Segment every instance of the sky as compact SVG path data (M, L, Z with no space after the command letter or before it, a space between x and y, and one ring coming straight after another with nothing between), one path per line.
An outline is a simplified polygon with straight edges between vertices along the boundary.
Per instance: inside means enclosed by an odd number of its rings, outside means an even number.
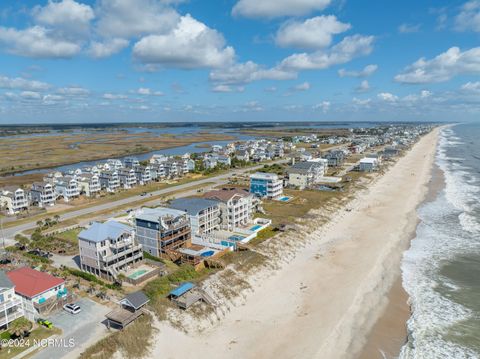
M33 1L2 0L0 4L0 124L174 121L474 121L480 118L480 0L462 1L423 0L383 1L324 0L57 0Z

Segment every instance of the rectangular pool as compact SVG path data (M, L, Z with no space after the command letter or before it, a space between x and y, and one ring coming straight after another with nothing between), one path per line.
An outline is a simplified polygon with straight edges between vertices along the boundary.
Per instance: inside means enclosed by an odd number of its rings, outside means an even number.
M129 275L128 277L135 280L136 279L142 276L149 271L145 269L141 269Z
M240 241L244 239L246 237L239 235L233 235L228 238L228 239L232 241Z
M250 230L255 232L256 231L257 231L261 228L263 227L260 225L255 225L251 227Z

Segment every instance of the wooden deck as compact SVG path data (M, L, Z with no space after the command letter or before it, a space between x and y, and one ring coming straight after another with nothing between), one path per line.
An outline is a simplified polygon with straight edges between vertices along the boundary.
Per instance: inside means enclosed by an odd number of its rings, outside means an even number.
M144 311L141 309L134 312L123 308L118 308L106 314L107 321L107 325L110 329L111 324L114 324L122 329L142 315L144 314Z

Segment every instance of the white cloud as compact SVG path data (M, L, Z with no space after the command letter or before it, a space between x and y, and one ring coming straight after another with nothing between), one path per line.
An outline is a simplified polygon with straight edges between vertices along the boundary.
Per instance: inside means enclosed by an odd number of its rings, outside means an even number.
M20 93L20 96L25 99L30 100L36 100L42 98L42 97L40 94L40 93L33 91L24 91Z
M346 37L339 43L327 50L321 50L311 53L298 53L290 56L283 60L280 67L283 69L296 70L302 70L325 69L335 65L346 63L357 57L367 55L371 53L373 49L374 36L369 36L355 35Z
M370 98L366 99L359 99L355 97L352 100L352 102L355 104L353 105L369 107L371 102L371 100Z
M394 102L398 100L398 98L397 96L387 92L382 92L377 95L378 98L386 102Z
M44 96L43 97L42 102L47 105L53 105L58 103L64 99L64 97L59 95L48 94Z
M311 87L310 83L309 82L305 82L300 84L299 84L293 87L292 90L297 91L308 91Z
M460 12L455 18L455 29L458 31L469 31L480 32L480 0L472 0L474 1L469 1L465 3L462 7Z
M0 88L9 89L27 90L34 91L43 91L48 89L52 86L43 82L33 80L29 80L19 77L15 78L11 78L4 76L0 76Z
M443 82L449 80L457 75L464 74L480 74L480 47L473 48L462 52L458 47L453 47L442 53L429 61L424 58L421 58L411 65L406 68L404 72L394 77L397 82L415 84Z
M332 36L346 31L352 28L350 24L339 22L335 16L331 15L327 16L319 16L303 21L305 22L292 21L288 22L281 26L276 35L275 41L278 46L285 47L289 47L315 49L326 47L330 45L332 41Z
M431 97L432 96L432 92L428 90L423 90L418 94L412 94L408 95L401 99L403 100L403 101L411 104L414 103L418 102L418 101L427 99Z
M273 86L271 86L264 89L266 92L275 92L277 91L277 87Z
M274 17L291 16L296 16L305 15L314 11L322 10L328 6L331 2L331 0L239 0L233 8L232 13L235 16L241 16L253 18L264 17L270 18Z
M39 6L34 7L32 12L33 16L37 23L53 27L57 30L60 30L75 34L88 32L91 20L95 17L93 9L89 5L78 3L73 0L63 0L59 2L49 0L47 4L43 7Z
M368 81L367 80L363 80L360 84L355 90L356 92L361 93L368 92L370 90L370 86Z
M75 42L56 37L55 31L39 26L35 26L22 30L18 30L11 28L0 27L0 42L6 44L8 52L17 55L35 58L68 58L72 57L80 52L81 46Z
M371 64L366 66L361 70L359 71L349 71L345 69L342 69L338 70L338 75L341 77L357 77L355 78L367 77L371 75L377 71L378 67L379 66L375 64Z
M254 81L265 80L287 80L294 79L298 76L295 72L286 71L276 68L266 69L251 61L244 63L236 64L229 67L219 69L211 72L209 77L211 81L223 84L243 84L250 83Z
M74 86L70 87L66 87L58 89L57 92L63 95L70 96L87 96L91 93L90 92L89 90L82 87L77 86Z
M257 101L249 101L243 105L242 110L246 112L259 112L264 110L263 106Z
M119 52L123 49L129 45L129 41L124 39L118 38L113 39L102 42L93 41L90 45L90 47L88 50L89 55L95 58L103 58L108 57Z
M110 100L117 100L125 99L129 98L125 95L119 94L106 93L101 96L105 99Z
M139 88L136 92L138 93L136 94L147 96L162 96L164 95L163 92L159 91L152 91L151 89L147 88Z
M188 69L194 68L217 67L221 67L232 63L235 53L233 48L229 46L225 47L225 41L222 35L218 32L208 27L204 24L196 20L189 15L181 17L180 21L172 31L164 35L150 35L143 38L134 45L133 51L135 58L144 63L151 64L157 64L167 67L183 68Z
M244 87L242 86L233 86L224 84L221 84L214 86L212 89L213 92L225 93L238 92L242 92L244 91Z
M478 82L468 82L461 86L461 90L469 92L480 92L480 81L476 81Z
M329 101L322 101L322 102L313 106L313 110L320 110L325 113L329 111L331 104Z
M128 38L155 33L153 34L165 33L171 30L176 25L181 16L173 9L167 6L175 1L140 0L100 0L97 11L99 19L97 26L97 31L103 36L111 38Z
M412 24L402 23L398 28L399 33L405 34L410 33L415 33L420 31L421 24Z

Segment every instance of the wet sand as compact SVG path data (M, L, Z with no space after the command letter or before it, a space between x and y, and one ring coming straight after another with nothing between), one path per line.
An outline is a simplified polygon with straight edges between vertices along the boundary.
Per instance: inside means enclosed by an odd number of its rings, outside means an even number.
M411 315L408 301L409 297L402 285L401 273L389 293L388 297L388 301L382 315L375 324L368 336L366 343L358 359L390 359L397 358L400 353L402 346L406 343L408 334L406 324ZM432 169L432 173L424 203L434 200L438 193L444 188L445 184L442 171L435 164Z

